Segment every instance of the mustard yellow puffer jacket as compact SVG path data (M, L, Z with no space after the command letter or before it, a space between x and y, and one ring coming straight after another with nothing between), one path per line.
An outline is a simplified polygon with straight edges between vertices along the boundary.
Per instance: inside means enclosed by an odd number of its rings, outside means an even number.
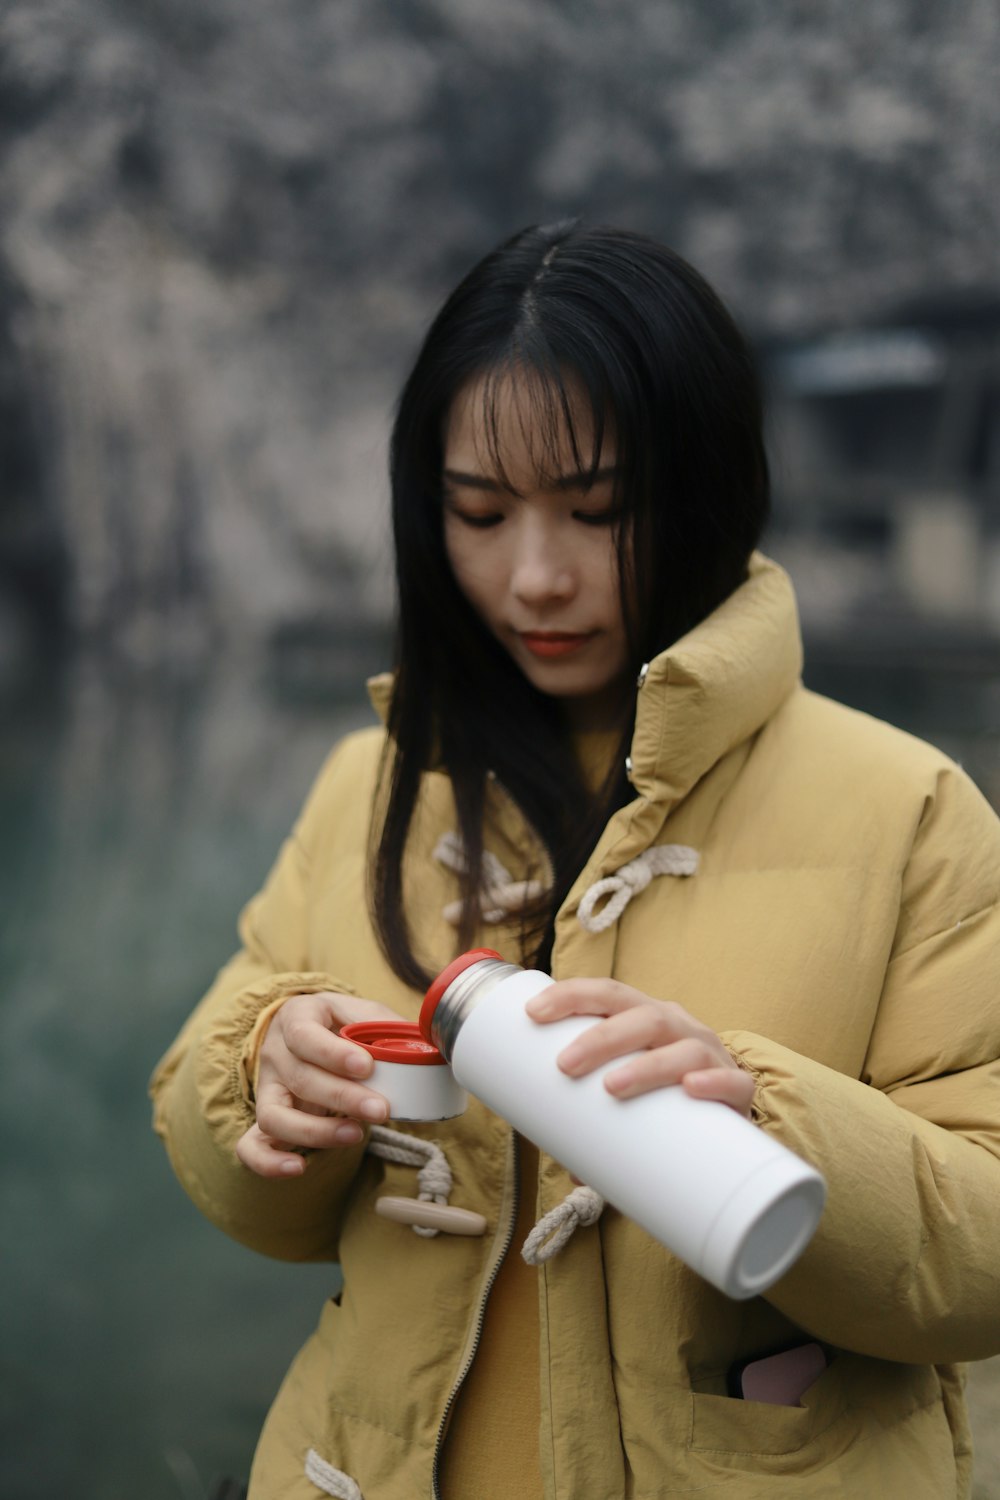
M639 688L630 770L636 799L614 816L558 917L554 976L611 975L651 995L678 1000L715 1029L756 1077L758 1122L826 1173L830 1198L817 1234L798 1264L763 1299L732 1303L610 1207L538 1270L543 1484L550 1500L730 1496L744 1500L948 1500L970 1494L969 1444L958 1364L1000 1352L1000 823L957 766L922 742L803 690L795 600L785 574L759 557L748 582L703 624L650 664ZM243 1073L244 1046L260 1011L278 996L327 987L378 999L413 1017L421 1000L387 969L366 913L365 849L382 730L352 734L332 754L263 891L242 914L242 950L223 971L154 1077L156 1125L188 1194L226 1233L264 1253L293 1260L339 1259L345 1286L294 1363L265 1426L251 1479L253 1500L312 1500L323 1493L403 1500L435 1494L437 1454L454 1393L473 1355L484 1302L514 1223L515 1160L512 1130L476 1102L456 1121L400 1128L441 1145L454 1176L450 1202L487 1216L483 1238L422 1237L373 1213L379 1194L416 1194L415 1170L358 1148L313 1154L301 1180L262 1181L237 1164L233 1144L253 1118ZM456 935L441 913L456 896L456 877L433 855L441 834L455 826L450 788L442 774L427 775L405 874L408 909L429 967L452 958ZM811 1336L840 1351L795 1409L730 1399L724 1378L731 1365ZM576 917L582 894L652 845L691 845L701 857L693 877L656 877L604 932L587 931ZM493 786L486 844L517 880L537 851L518 809ZM572 1189L563 1169L543 1155L537 1205L539 1218ZM514 921L483 926L479 940L517 959Z

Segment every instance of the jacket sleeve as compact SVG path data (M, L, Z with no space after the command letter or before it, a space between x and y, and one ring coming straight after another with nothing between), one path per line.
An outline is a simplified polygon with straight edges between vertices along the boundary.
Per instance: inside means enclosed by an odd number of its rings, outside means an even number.
M154 1108L154 1128L162 1138L182 1186L202 1212L221 1229L248 1247L285 1260L336 1258L339 1207L363 1156L368 1134L359 1146L312 1153L303 1176L286 1181L265 1180L250 1172L235 1157L235 1143L255 1119L243 1068L244 1049L261 1011L283 996L325 990L353 994L352 988L333 975L309 967L308 910L314 836L321 824L326 785L339 755L334 750L262 890L242 911L239 926L242 948L222 971L154 1072L150 1087Z
M739 1060L757 1075L760 1124L823 1171L829 1183L828 1202L815 1237L799 1261L767 1295L779 1310L816 1337L855 1352L904 1362L941 1363L990 1357L1000 1350L1000 823L963 773L949 766L928 798L902 879L899 921L861 1079L852 1078L753 1034L732 1031L724 1038Z

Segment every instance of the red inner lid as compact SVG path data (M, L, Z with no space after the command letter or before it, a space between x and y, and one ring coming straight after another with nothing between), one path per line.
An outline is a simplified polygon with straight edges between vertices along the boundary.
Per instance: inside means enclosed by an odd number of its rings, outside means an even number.
M339 1034L363 1047L377 1060L413 1065L444 1065L444 1057L434 1046L423 1038L417 1023L373 1021L353 1023L341 1028Z
M501 960L501 955L494 950L486 948L470 950L453 960L435 979L427 991L421 1007L419 1022L419 1031L430 1044L433 1015L438 1003L453 981L463 972L474 964L485 958Z

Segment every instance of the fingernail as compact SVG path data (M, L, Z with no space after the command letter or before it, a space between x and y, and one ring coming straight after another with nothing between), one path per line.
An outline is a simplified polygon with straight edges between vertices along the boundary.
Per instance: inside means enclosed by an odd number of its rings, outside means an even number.
M384 1120L386 1116L386 1105L377 1099L366 1099L361 1106L360 1112L364 1118L376 1122Z
M340 1144L357 1144L362 1136L361 1127L355 1122L345 1121L335 1129L335 1141Z
M692 1071L684 1075L682 1082L686 1085L690 1085L697 1089L705 1086L708 1076L705 1072L699 1071Z
M558 1064L561 1070L567 1073L574 1073L581 1065L581 1055L575 1048L571 1047L562 1052L559 1056L558 1060Z
M287 1176L296 1176L301 1174L305 1168L305 1162L300 1158L290 1160L286 1160L281 1163L280 1168L281 1174Z
M345 1062L345 1068L351 1074L358 1077L366 1076L370 1069L370 1059L368 1054L359 1048L355 1048L349 1053Z
M621 1069L605 1076L605 1086L610 1092L617 1094L627 1091L633 1084L635 1080L635 1075L633 1071L628 1069Z
M550 1002L546 999L535 998L530 1001L526 1007L527 1012L533 1019L543 1019L550 1014L552 1008Z

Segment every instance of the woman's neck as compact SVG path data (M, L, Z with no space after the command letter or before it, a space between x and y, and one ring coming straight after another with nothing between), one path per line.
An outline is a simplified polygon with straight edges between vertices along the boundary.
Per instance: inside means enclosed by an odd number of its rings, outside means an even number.
M584 697L563 700L561 707L566 724L572 734L607 732L612 733L621 729L630 689L627 683L616 681L595 694Z

